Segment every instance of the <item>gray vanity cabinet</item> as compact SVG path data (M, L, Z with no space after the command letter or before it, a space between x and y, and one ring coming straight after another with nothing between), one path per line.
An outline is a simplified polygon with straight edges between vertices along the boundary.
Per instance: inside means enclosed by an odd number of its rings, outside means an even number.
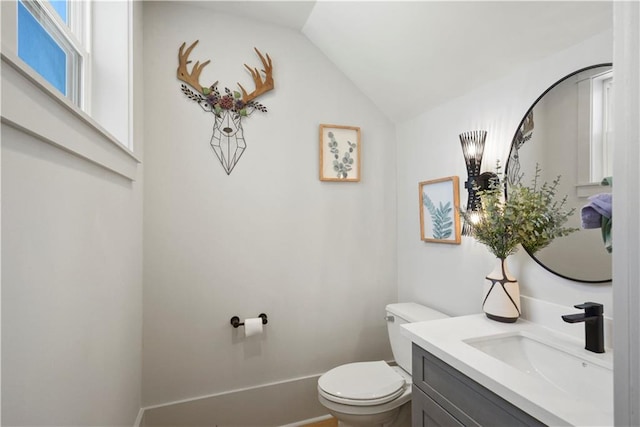
M412 400L412 426L444 427L457 426L503 426L507 427L524 426L541 426L545 425L455 369L430 353L413 343L412 375L413 379Z

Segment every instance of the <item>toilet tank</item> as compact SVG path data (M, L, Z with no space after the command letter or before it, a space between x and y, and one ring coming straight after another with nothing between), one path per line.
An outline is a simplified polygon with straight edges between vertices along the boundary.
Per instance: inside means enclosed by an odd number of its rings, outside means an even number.
M386 306L388 332L393 355L397 364L411 375L412 348L412 344L410 339L402 335L400 325L407 323L411 323L423 321L440 319L450 317L445 314L434 309L415 303L395 303Z

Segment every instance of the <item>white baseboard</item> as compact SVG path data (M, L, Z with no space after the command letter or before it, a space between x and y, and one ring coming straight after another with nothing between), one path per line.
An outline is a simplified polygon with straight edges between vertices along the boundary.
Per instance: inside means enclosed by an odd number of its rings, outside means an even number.
M329 414L326 415L317 417L299 421L294 423L283 425L278 427L300 427L308 424L321 422L327 420L331 419L333 417Z
M319 402L317 396L317 381L320 375L313 375L284 381L172 402L146 407L140 411L144 413L141 422L135 427L155 427L180 425L182 427L210 425L224 426L237 425L275 425L292 427L327 418L327 411Z
M141 408L138 414L133 427L142 427L142 423L144 414L144 408Z

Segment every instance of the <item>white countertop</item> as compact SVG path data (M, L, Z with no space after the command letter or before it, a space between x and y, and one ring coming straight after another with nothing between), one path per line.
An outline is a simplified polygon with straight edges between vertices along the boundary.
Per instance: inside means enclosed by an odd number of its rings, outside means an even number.
M514 323L501 323L489 319L483 314L478 314L430 321L402 324L402 334L408 337L416 344L514 405L547 425L604 426L613 426L613 402L604 402L599 405L580 400L540 379L519 370L471 346L463 341L494 335L514 333L525 333L573 352L577 352L580 356L597 362L604 366L612 367L612 353L609 348L605 354L597 354L584 349L584 341L554 331L531 322L520 319Z

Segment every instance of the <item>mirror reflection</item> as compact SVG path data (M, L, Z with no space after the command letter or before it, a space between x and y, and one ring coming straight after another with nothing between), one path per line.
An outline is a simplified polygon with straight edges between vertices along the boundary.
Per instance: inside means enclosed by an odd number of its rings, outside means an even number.
M515 134L505 172L511 181L520 177L527 184L535 177L536 163L542 168L541 182L552 182L559 174L561 178L557 195L567 195L568 207L575 207L575 212L568 222L569 226L580 228L577 232L556 240L546 248L531 256L542 266L556 275L575 281L594 283L611 282L611 254L607 252L604 246L600 229L581 229L580 209L588 203L588 197L600 193L610 193L613 188L602 185L603 179L612 175L612 150L611 115L613 73L611 64L602 64L577 71L555 83L536 100L519 125Z

